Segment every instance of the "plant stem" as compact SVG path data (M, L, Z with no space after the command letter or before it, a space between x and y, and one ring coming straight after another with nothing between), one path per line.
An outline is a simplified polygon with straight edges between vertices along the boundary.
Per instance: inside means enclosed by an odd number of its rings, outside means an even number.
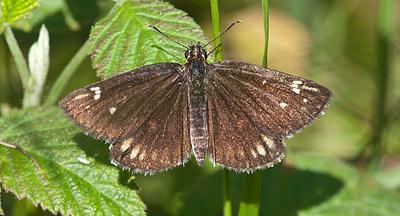
M44 104L46 105L55 104L57 101L61 93L65 86L73 75L76 70L83 61L87 56L87 54L89 51L88 41L86 41L81 47L79 50L70 61L61 73L53 85Z
M11 27L8 25L5 26L4 36L11 52L13 56L14 60L20 76L23 88L26 89L29 78L30 77L30 73L27 65L25 59L12 31Z
M230 171L226 169L223 169L222 172L223 190L223 210L224 216L228 216L232 215L232 209L230 185Z
M380 166L384 147L383 134L384 133L387 121L387 106L388 82L390 75L390 38L395 28L395 18L396 4L395 0L381 0L378 8L377 25L377 35L378 41L377 45L378 57L378 65L376 74L377 80L376 78L378 89L378 99L376 107L375 124L374 133L371 139L371 142L373 146L373 154L369 168L371 172L376 171Z
M263 0L261 1L262 3L263 18L265 37L265 42L263 59L262 64L263 67L267 68L267 61L268 51L269 33L269 15L268 4L268 0Z
M258 215L260 202L261 186L262 172L263 171L259 170L251 174L246 174L244 180L241 199L239 209L239 216L256 216Z
M260 170L253 173L254 174L249 174L245 175L243 186L241 199L239 209L239 216L257 216L259 213L260 199L261 191L262 175L262 171ZM262 5L263 17L265 36L265 43L264 54L262 64L263 67L267 67L268 40L269 34L269 19L268 4L268 0L262 0Z
M219 17L218 0L210 0L211 10L212 19L213 33L214 38L218 37L220 34L220 22ZM221 46L215 49L215 60L218 61L222 61L223 59ZM221 38L217 38L214 42L214 47L215 47L221 43Z
M223 215L226 216L231 216L232 214L232 207L230 189L230 175L229 170L223 169L222 172L222 176L223 198ZM212 18L213 34L214 38L218 37L220 34L220 24L219 17L218 0L210 0L211 12ZM218 61L222 61L223 59L221 46L220 46L215 49L215 60ZM214 47L218 46L221 42L221 38L217 38L214 42Z

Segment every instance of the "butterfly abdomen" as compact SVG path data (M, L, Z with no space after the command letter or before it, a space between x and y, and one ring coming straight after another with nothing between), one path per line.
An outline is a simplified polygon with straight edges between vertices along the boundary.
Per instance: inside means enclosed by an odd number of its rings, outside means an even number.
M207 106L207 99L206 92L207 88L206 75L202 62L196 59L192 61L188 62L190 70L187 71L188 75L188 99L189 113L190 135L191 142L193 151L195 155L198 164L201 166L204 164L205 157L207 153L208 143L208 137Z

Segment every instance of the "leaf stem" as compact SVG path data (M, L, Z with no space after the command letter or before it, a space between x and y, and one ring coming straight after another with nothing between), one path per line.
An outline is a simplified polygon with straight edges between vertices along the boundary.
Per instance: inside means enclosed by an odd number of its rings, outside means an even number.
M87 56L87 54L89 51L88 41L85 41L85 42L74 56L66 66L57 79L53 85L44 104L46 105L55 104L57 101L61 93L65 86L73 75L76 70L83 61Z
M44 178L44 176L42 172L41 168L38 162L37 162L33 156L32 156L22 148L19 146L15 144L4 141L1 141L0 139L0 145L6 146L7 147L16 149L20 151L24 154L28 156L36 165L40 173L42 178Z
M30 77L30 73L27 64L20 48L18 44L10 26L6 25L5 27L4 36L11 52L13 56L14 60L20 76L23 88L26 89L28 81Z

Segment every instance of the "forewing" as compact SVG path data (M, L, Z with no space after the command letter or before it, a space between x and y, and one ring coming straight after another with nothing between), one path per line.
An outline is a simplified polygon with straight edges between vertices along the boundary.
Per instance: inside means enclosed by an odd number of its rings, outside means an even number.
M243 111L266 136L270 137L287 137L299 131L311 123L323 113L332 98L332 92L327 88L313 81L254 65L235 61L223 61L212 64L214 68L210 74L211 83L224 89L235 104L240 107Z
M77 90L64 98L60 103L69 118L77 125L93 136L99 138L104 139L112 144L110 152L111 160L116 164L134 171L144 173L151 173L184 163L190 155L191 149L188 136L187 113L187 87L182 69L183 65L172 63L160 63L142 67L97 83L92 84Z

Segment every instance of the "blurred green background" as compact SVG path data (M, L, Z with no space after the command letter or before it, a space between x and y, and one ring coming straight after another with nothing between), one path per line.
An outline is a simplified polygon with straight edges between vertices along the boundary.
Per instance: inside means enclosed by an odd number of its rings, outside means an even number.
M309 0L305 1L293 0L270 0L270 31L268 61L269 67L291 74L311 79L328 87L334 92L334 100L324 116L302 133L287 141L287 156L281 165L274 169L289 169L291 165L291 155L303 151L332 155L340 158L372 176L385 187L391 190L399 191L400 161L400 65L399 2L389 9L393 11L380 11L381 0ZM37 20L35 26L20 20L15 26L14 33L25 56L33 42L37 39L40 26L44 23L50 32L50 69L46 86L50 87L68 62L87 39L92 25L110 11L114 3L106 0L77 0L61 1L43 0L41 7L50 15L44 18L35 15L31 18ZM179 198L182 192L181 188L189 187L194 182L214 182L216 192L210 196L221 197L220 167L214 167L209 163L199 168L193 159L184 167L180 167L152 176L136 175L137 183L141 190L140 194L148 208L149 215L174 215L181 206ZM234 21L240 19L243 23L236 26L222 37L224 59L231 59L261 65L264 43L264 33L262 19L261 2L254 0L220 0L221 29L225 28ZM13 59L3 37L0 38L0 110L2 115L12 109L21 107L22 87ZM177 8L187 12L203 29L208 37L212 39L211 16L208 1L189 0L181 1L168 1ZM2 206L7 215L52 215L34 206L25 200L17 202L11 193L1 193ZM65 90L63 96L74 90L98 80L88 57L82 64ZM240 186L244 176L231 173L232 184ZM379 174L397 169L393 182ZM239 199L240 188L232 192L235 199ZM392 22L383 15L395 15ZM269 169L263 173L268 178Z

